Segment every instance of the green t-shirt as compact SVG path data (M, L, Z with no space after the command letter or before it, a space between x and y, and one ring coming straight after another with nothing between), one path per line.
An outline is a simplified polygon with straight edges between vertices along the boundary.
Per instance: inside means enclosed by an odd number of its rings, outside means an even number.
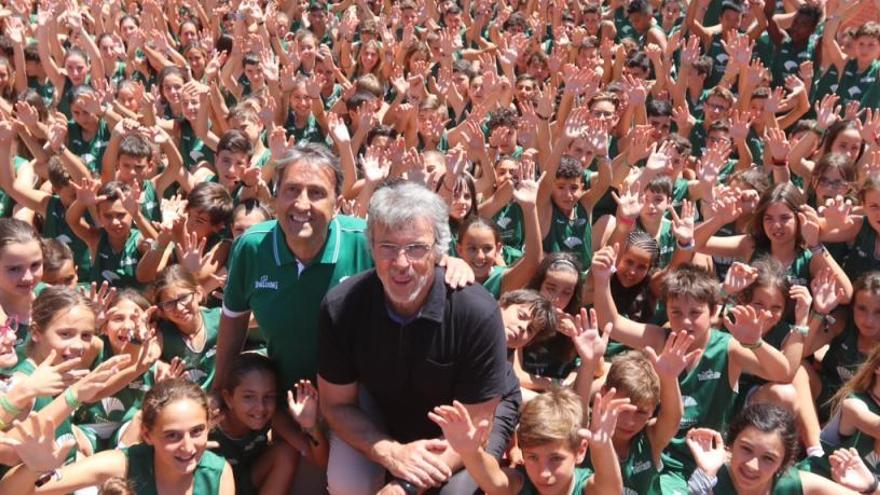
M504 266L494 266L491 270L488 278L482 283L487 290L491 293L496 300L500 298L503 279L504 275L509 268Z
M128 467L126 479L133 492L139 495L159 495L156 482L154 452L154 448L146 444L137 444L122 450L128 459ZM193 483L192 494L197 495L218 495L220 490L220 481L227 461L210 451L205 451L202 456L193 474Z
M180 151L183 158L184 167L191 172L199 162L205 161L209 163L214 163L214 152L200 139L196 136L191 124L186 120L180 121Z
M588 468L582 467L576 467L574 474L574 484L570 493L565 495L583 495L587 483L593 474L593 471ZM524 479L524 483L518 495L539 495L539 490L537 489L529 478L524 467L518 465L517 469Z
M629 452L626 458L620 460L620 465L624 488L621 495L660 495L659 474L662 468L662 463L658 466L654 465L652 449L646 430L641 430L630 442ZM592 464L588 455L582 465L593 471Z
M846 274L853 280L868 272L880 269L880 260L875 256L877 240L877 233L871 226L869 222L865 219L842 265Z
M799 471L793 467L790 467L777 478L769 495L802 495L803 491ZM734 485L728 470L728 466L724 464L717 474L718 483L714 488L714 493L721 494L729 494L733 495L738 493Z
M224 293L223 312L229 316L235 317L252 311L267 342L269 356L276 365L285 389L302 378L315 379L317 368L317 320L320 304L327 291L349 277L372 267L373 263L364 233L365 221L338 214L330 223L325 245L315 259L307 266L300 265L285 241L285 234L275 219L252 227L236 240L229 258L227 283Z
M843 73L841 77L837 88L836 93L841 99L839 104L843 105L853 100L860 101L865 94L868 93L871 87L877 85L878 71L880 71L880 60L874 60L864 71L858 72L857 60L848 60L845 65Z
M220 308L201 308L200 312L206 334L204 345L200 351L194 350L174 324L164 319L160 320L159 327L163 340L161 360L169 364L175 356L183 361L185 369L184 376L190 381L197 384L207 390L212 386L215 370L215 361L217 341L221 312Z
M503 255L505 261L509 266L521 257L524 244L524 219L521 207L513 201L500 210L493 218L501 232L501 239L503 246Z

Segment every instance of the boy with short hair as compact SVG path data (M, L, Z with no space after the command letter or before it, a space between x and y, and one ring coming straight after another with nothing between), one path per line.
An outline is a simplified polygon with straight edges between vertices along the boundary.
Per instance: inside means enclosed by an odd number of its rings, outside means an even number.
M748 306L735 306L723 319L729 333L715 330L710 325L720 297L719 282L707 272L693 265L684 265L667 273L664 283L662 300L665 305L671 332L684 332L694 338L687 352L696 352L695 364L679 380L684 408L680 428L663 455L664 472L660 480L664 493L687 493L687 480L696 465L685 443L685 433L694 426L724 430L738 391L737 384L743 372L771 381L788 381L789 365L784 355L772 346L763 344L762 330L770 314ZM619 249L617 245L605 247L594 255L591 269L595 290L594 303L602 324L613 323L612 338L629 347L655 353L666 345L668 329L659 326L637 322L619 315L611 294L610 279Z
M501 468L497 460L485 451L482 444L490 426L486 420L474 426L465 407L460 403L438 407L428 416L441 427L449 446L460 454L465 468L485 493L528 495L542 493L601 494L620 494L623 488L620 469L611 439L619 414L634 409L627 399L616 398L613 391L597 396L593 402L589 432L584 429L585 411L581 398L570 389L552 389L534 398L524 406L516 438L524 453L525 464L517 468ZM579 466L585 458L588 447L595 471Z
M877 86L878 71L880 73L880 24L872 21L863 24L856 31L853 38L855 46L855 56L850 58L845 54L837 41L837 32L841 24L850 18L863 5L859 2L840 2L834 12L828 16L822 40L823 46L823 55L837 70L840 75L839 80L835 93L841 98L840 103L843 107L850 101L859 101L868 93L872 86Z

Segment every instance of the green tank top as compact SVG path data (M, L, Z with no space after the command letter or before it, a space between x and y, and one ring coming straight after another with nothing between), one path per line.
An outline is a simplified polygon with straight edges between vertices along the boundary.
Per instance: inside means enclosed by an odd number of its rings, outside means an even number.
M711 334L703 355L695 368L679 377L679 381L684 409L678 432L664 452L662 459L664 469L675 472L686 480L696 466L685 440L688 430L694 427L710 428L719 431L725 431L738 391L731 389L728 366L731 335L717 330L710 330Z
M631 440L628 457L620 460L620 465L623 482L623 488L622 495L660 495L661 491L658 483L659 473L662 469L662 465L655 466L650 442L646 431L642 430ZM590 458L588 455L582 466L588 468L590 472L594 471Z
M522 251L524 244L524 220L522 211L520 206L513 201L500 210L493 218L501 232L501 238L503 246L503 254L506 264L511 265L522 256Z
M802 495L803 491L799 473L794 467L790 467L777 478L770 493L773 495ZM738 495L728 470L728 466L724 465L719 471L717 476L718 482L714 489L714 493L721 494Z
M794 260L788 267L786 271L786 275L789 282L793 285L802 285L808 287L812 278L810 271L810 265L812 257L812 253L808 250L799 248L799 251ZM769 250L756 248L751 259L754 260L762 256L772 256Z
M722 44L722 38L721 33L717 33L712 36L711 42L706 54L711 58L713 62L712 71L710 75L707 79L704 85L705 88L711 88L719 83L722 79L725 72L728 60L728 56Z
M828 456L839 448L855 448L869 469L876 475L880 472L880 456L874 449L876 440L872 436L857 429L851 436L839 436L840 442L835 445L823 439L822 444L826 454L822 457L811 457L806 459L801 463L805 469L816 474L831 478L831 468ZM866 405L871 413L880 416L880 407L869 393L849 393L846 399L857 399ZM828 428L839 424L839 415L829 422Z
M102 230L93 266L91 279L99 284L106 280L112 286L119 288L131 287L136 288L141 287L136 278L136 268L141 256L137 247L142 235L136 228L131 228L129 235L121 251L115 253L110 244L106 231Z
M489 276L482 284L493 296L496 300L500 298L501 292L501 287L504 275L509 268L502 266L494 266L491 270Z
M875 256L877 240L877 233L871 226L869 222L865 219L853 243L848 255L842 265L846 274L853 280L865 273L880 269L880 260Z
M574 474L574 484L571 491L566 495L579 495L583 494L587 483L593 474L593 470L583 467L576 467ZM529 478L524 467L518 465L517 469L521 474L524 480L524 483L518 495L538 495L540 493Z
M636 38L635 30L629 21L625 8L622 7L615 10L613 20L615 26L617 31L617 37L616 41L619 42L625 38Z
M824 72L820 72L821 69L817 69L817 73L815 77L815 82L810 101L819 101L827 95L836 93L839 86L839 72L836 66L830 65ZM810 110L805 116L805 118L815 118L815 110Z
M214 152L200 139L196 136L192 126L188 120L184 120L180 122L180 151L182 155L184 167L191 172L199 162L206 161L209 163L214 163Z
M258 493L257 488L253 486L252 477L252 464L261 457L270 447L268 434L269 428L251 431L241 438L234 438L227 435L220 427L216 427L210 433L209 440L217 442L218 446L211 451L224 458L232 468L235 480L236 493L241 494Z
M93 174L100 175L102 168L102 164L103 156L110 139L110 131L105 120L99 120L97 131L91 140L86 140L83 135L81 127L72 120L68 122L67 146L73 154L79 156L83 163Z
M141 206L141 212L147 220L159 222L161 221L160 199L158 196L154 183L150 180L145 180L141 186L143 192Z
M74 233L67 222L65 216L66 209L59 196L52 196L48 203L42 229L42 236L46 238L55 238L69 246L73 252L74 262L77 267L77 274L80 282L91 282L91 273L92 261L87 244ZM87 211L84 216L88 222L93 223L90 215Z
M860 101L873 85L877 84L878 71L880 71L880 60L873 61L865 71L858 72L857 60L849 60L846 63L837 88L836 93L841 99L840 103L843 105L850 101Z
M289 111L284 127L288 135L294 136L297 143L305 143L309 142L326 144L326 137L323 132L314 115L310 113L307 119L306 125L301 128L296 126L296 117L293 111Z
M546 253L563 252L569 252L575 254L579 259L583 267L590 266L592 253L591 236L591 225L589 215L580 204L575 205L575 218L570 219L554 204L552 204L552 213L551 224L548 234L543 241L543 248Z
M858 350L858 339L859 333L851 317L843 332L832 340L823 360L820 375L823 387L823 394L829 397L854 375L867 356Z
M55 428L55 437L58 444L69 439L75 440L69 415ZM10 374L20 373L26 376L31 376L35 371L37 366L33 360L29 358L24 358L11 370ZM35 399L33 407L34 412L40 411L54 401L54 397L40 396ZM77 449L73 448L67 456L66 462L71 462L75 459Z
M141 495L158 495L155 474L154 448L146 444L137 444L121 450L125 453L128 463L126 478L134 493ZM220 482L225 465L224 459L210 451L205 451L200 459L193 476L193 495L215 495L219 493Z
M72 117L71 107L73 98L72 94L74 85L69 78L65 77L63 89L57 104L57 110L65 115L69 119L73 118ZM51 81L47 83L53 86L52 92L54 95L54 86Z
M163 346L161 360L168 363L176 356L184 362L186 371L184 376L189 380L199 385L206 390L210 388L214 377L217 340L219 328L221 309L217 308L210 309L201 308L200 312L202 317L206 334L204 348L200 351L195 351L187 343L183 335L174 324L164 319L159 321L159 329L163 338Z

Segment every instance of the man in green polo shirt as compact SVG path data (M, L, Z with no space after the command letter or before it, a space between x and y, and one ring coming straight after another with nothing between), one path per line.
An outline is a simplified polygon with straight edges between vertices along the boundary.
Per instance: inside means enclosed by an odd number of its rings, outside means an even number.
M276 172L277 183L273 206L276 219L252 227L236 241L229 259L227 284L225 290L217 358L217 384L223 385L246 337L249 315L253 313L268 344L268 352L286 388L303 378L314 379L317 367L317 318L319 305L326 292L344 279L373 266L364 232L365 224L362 220L335 214L336 201L342 181L338 160L324 146L304 145L296 148L288 160L278 164Z
M253 314L268 344L268 353L281 377L281 386L288 389L301 378L315 380L317 371L317 320L320 303L327 291L349 277L374 266L364 232L366 224L363 220L336 214L336 206L342 183L342 174L338 159L324 145L310 143L296 146L288 158L276 164L276 186L274 202L275 219L252 227L237 240L229 257L227 283L224 291L223 312L219 332L214 390L222 390L236 358L241 351L246 338L249 318ZM462 259L444 258L447 285L458 288L474 282L473 272Z

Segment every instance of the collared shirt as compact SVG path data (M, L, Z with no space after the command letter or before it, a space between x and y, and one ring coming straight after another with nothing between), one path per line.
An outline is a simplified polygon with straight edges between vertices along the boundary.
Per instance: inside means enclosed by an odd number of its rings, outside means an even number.
M347 278L373 266L364 232L365 224L362 220L339 215L330 222L326 243L313 262L306 266L299 263L287 245L284 232L275 219L252 227L235 242L229 261L227 285L224 291L223 311L227 316L236 317L252 311L268 344L268 354L277 367L284 387L304 378L314 379L317 368L317 319L320 303L327 291Z
M319 317L318 365L320 377L334 384L357 384L364 386L376 403L392 438L402 442L440 436L442 431L426 416L435 407L457 400L466 404L477 404L508 393L507 374L510 366L506 359L506 343L501 315L496 301L481 285L475 284L460 290L452 290L445 285L443 268L435 268L434 280L425 302L415 318L403 323L394 320L388 313L382 284L374 269L356 276L330 291L323 302Z

